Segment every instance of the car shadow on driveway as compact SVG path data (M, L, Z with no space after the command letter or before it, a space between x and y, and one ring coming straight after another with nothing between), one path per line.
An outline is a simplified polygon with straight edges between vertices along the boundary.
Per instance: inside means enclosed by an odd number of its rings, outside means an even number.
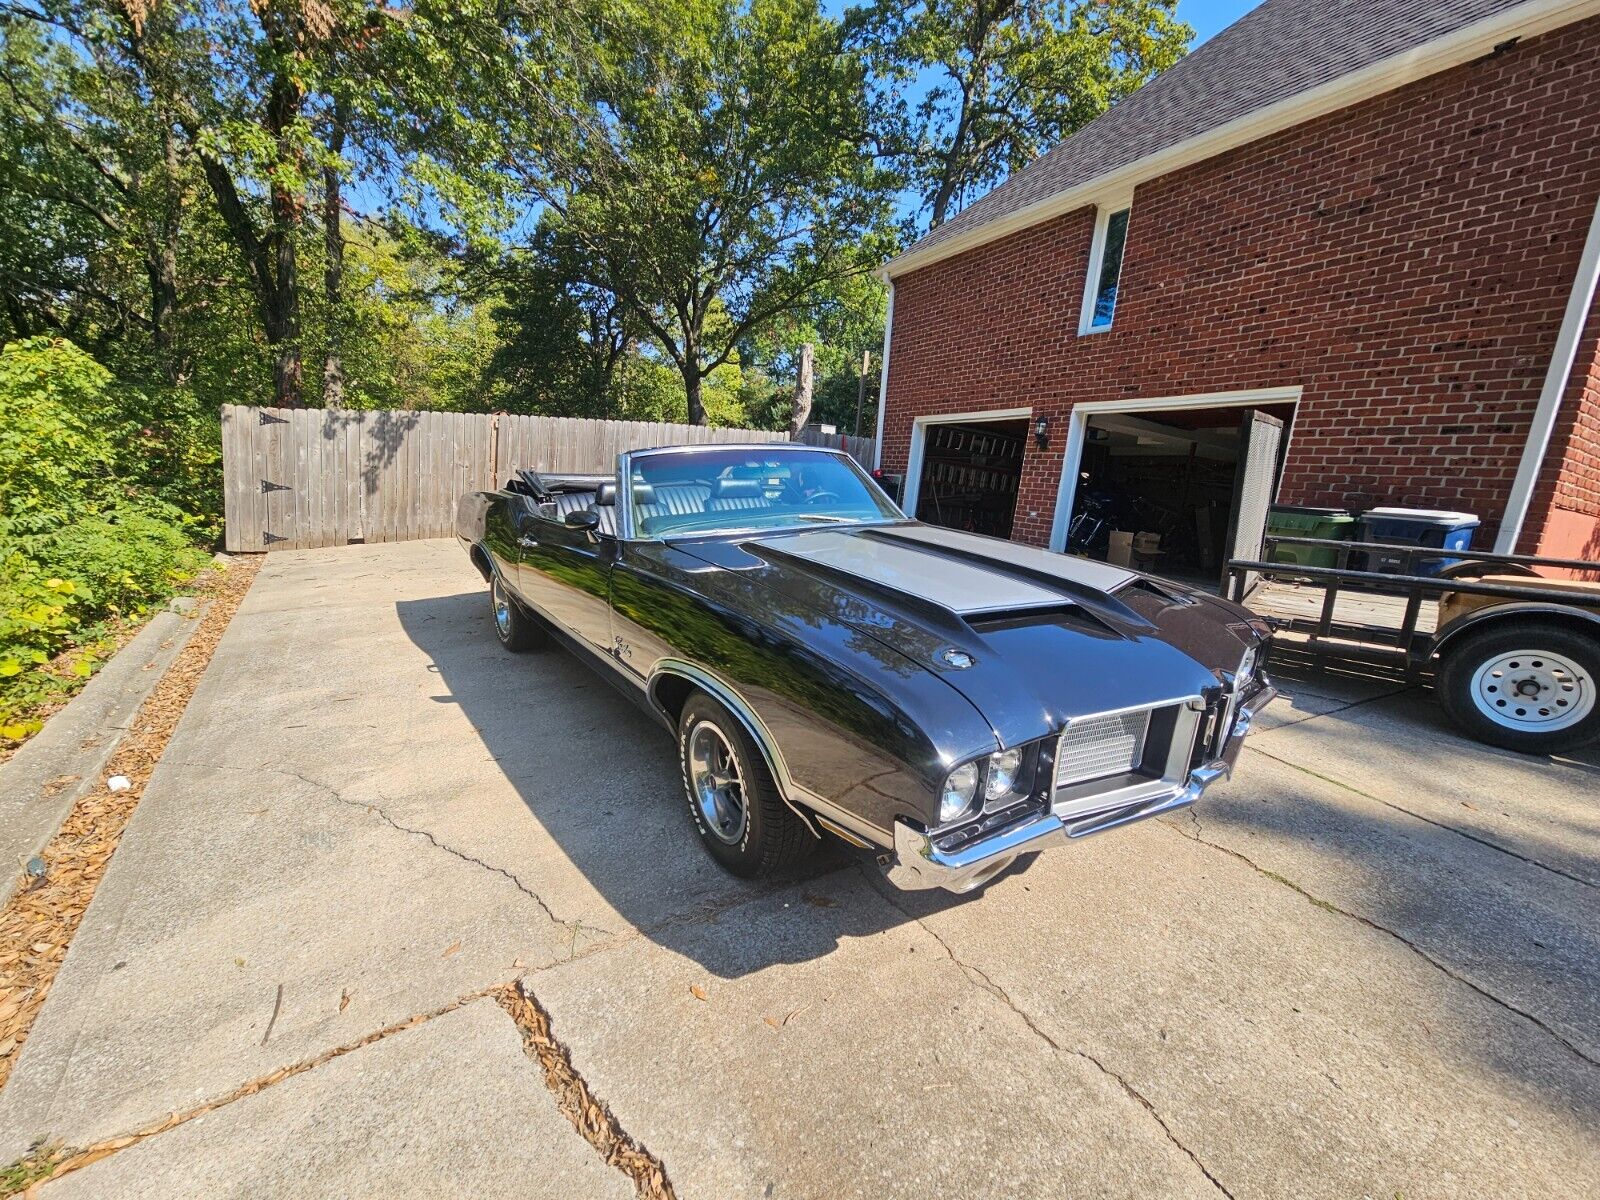
M776 963L803 962L830 954L841 937L865 937L912 919L878 875L870 856L831 839L791 876L760 883L728 876L708 855L690 825L672 736L574 654L556 645L521 655L506 653L493 635L484 591L398 602L401 626L432 663L449 694L436 700L457 704L534 819L606 903L636 930L721 977L738 977ZM693 927L732 920L722 913L783 888L815 879L818 885L795 890L796 917L783 937L752 948L731 929L728 938L707 938ZM938 891L918 896L917 916L975 900ZM808 906L835 908L827 923L805 918ZM614 922L597 913L593 922L605 928ZM857 873L876 886L862 888Z

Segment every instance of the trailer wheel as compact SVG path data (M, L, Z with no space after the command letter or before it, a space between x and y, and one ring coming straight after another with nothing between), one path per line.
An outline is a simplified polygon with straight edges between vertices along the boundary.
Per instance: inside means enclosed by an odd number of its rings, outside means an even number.
M1600 739L1600 705L1597 701L1597 686L1600 682L1600 638L1558 623L1536 620L1498 623L1463 637L1445 651L1436 679L1441 703L1453 719L1475 740L1526 753L1546 753L1569 749Z

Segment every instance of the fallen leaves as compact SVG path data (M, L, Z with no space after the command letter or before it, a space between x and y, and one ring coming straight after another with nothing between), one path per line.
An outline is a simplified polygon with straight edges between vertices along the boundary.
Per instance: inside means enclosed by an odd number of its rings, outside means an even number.
M448 958L460 952L462 945L461 941L457 940L445 949L441 957Z
M125 777L131 786L115 793L101 785L79 800L43 853L45 874L24 880L0 912L0 1049L0 1087L9 1077L36 1015L45 1001L68 948L147 783L214 650L260 566L256 559L236 559L227 571L216 571L208 589L210 604L186 646L146 699L107 768L108 775Z
M559 1109L609 1165L631 1176L639 1200L674 1200L676 1194L660 1160L625 1132L602 1100L595 1096L573 1066L566 1048L554 1038L548 1014L521 986L512 983L492 993L521 1031L525 1053L538 1062L544 1073L546 1085L556 1098ZM705 1000L704 989L694 984L690 990Z
M348 989L342 989L338 1009L340 1013L344 1012L351 1002L352 994Z
M698 984L690 985L689 991L695 998L701 1001L708 1001L709 997L705 988Z

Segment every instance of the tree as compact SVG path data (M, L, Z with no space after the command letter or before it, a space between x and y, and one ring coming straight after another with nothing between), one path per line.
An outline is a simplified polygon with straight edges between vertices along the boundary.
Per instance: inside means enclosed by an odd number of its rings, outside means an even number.
M891 250L891 180L868 153L865 61L841 42L841 28L810 0L692 0L687 4L631 13L629 22L607 29L590 57L576 62L566 107L541 135L539 161L525 172L532 188L557 216L561 230L583 249L595 284L622 300L682 376L689 422L706 422L703 382L719 367L732 361L741 342L811 303L819 289L879 264Z
M811 422L834 425L840 432L853 433L857 402L861 394L863 352L871 353L861 428L869 433L876 423L877 371L886 315L886 293L883 285L871 275L856 275L820 289L804 312L785 315L741 347L748 388L755 389L763 379L772 394L766 397L751 395L745 404L760 424L776 424L788 419L802 346L815 345L815 382L810 417ZM782 414L774 419L765 418L767 413Z
M917 0L880 0L846 14L850 43L868 55L875 69L874 107L879 115L878 148L901 169L931 228L941 225L970 198L1000 182L1182 57L1195 31L1176 17L1177 0Z
M635 351L644 328L632 310L618 295L592 282L597 273L574 238L551 221L542 222L529 246L510 256L500 270L498 285L504 300L494 313L507 333L487 367L490 375L504 384L513 411L566 416L617 418L623 414L620 371L628 355Z
M61 219L72 205L102 227L101 240L129 243L138 224L150 279L149 315L122 307L123 318L144 324L160 350L177 328L177 258L186 206L203 205L231 247L272 360L273 394L279 404L305 403L303 259L322 258L324 315L334 323L322 386L337 399L343 388L341 341L344 181L359 171L370 191L383 197L396 220L447 221L462 238L480 237L496 216L495 193L506 181L498 140L516 101L537 95L546 71L540 55L566 51L559 32L572 19L564 8L538 0L425 0L403 8L361 0L0 0L7 49L20 44L18 29L34 29L33 43L13 58L28 67L51 62L53 87L33 116L32 145L6 147L33 157L27 178L51 187L52 218ZM63 147L77 153L76 172L99 175L88 191L58 188ZM10 90L13 108L39 98L25 87ZM72 294L86 298L91 272L79 272ZM55 255L56 267L70 270L83 256Z
M186 370L176 347L177 259L181 197L172 177L178 169L171 138L150 103L130 91L114 57L97 38L85 42L89 55L79 53L43 15L6 8L0 11L0 163L8 185L0 199L0 279L4 283L5 323L13 336L48 331L75 336L94 346L136 330L148 335L168 381L180 380Z

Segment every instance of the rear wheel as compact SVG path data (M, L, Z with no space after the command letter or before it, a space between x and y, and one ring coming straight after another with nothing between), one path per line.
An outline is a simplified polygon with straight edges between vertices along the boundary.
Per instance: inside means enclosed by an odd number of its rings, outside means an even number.
M523 652L542 646L546 640L545 633L521 607L505 588L498 575L494 575L490 582L491 609L496 634L503 647L514 652Z
M1545 753L1578 747L1600 738L1600 704L1597 700L1597 686L1600 682L1600 638L1551 622L1527 621L1497 625L1469 635L1448 648L1438 674L1440 700L1452 718L1477 740L1528 753Z
M744 878L760 878L784 873L808 856L818 843L802 821L786 806L759 750L742 725L724 706L702 693L690 697L680 715L678 734L681 768L690 816L705 847L727 871Z

